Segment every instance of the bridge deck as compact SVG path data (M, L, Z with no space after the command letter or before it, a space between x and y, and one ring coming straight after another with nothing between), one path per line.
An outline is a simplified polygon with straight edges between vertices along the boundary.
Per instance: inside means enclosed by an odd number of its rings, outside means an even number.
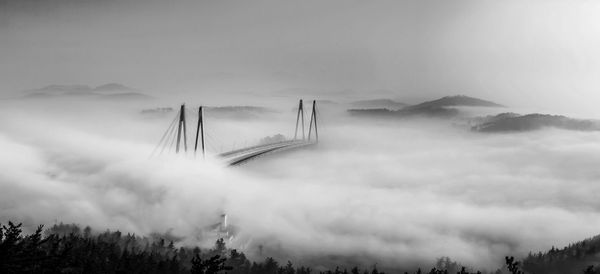
M226 161L230 166L238 165L254 159L258 157L263 156L270 153L313 145L317 143L313 141L299 140L289 140L291 141L286 141L269 144L261 145L254 146L236 150L220 154L218 155Z

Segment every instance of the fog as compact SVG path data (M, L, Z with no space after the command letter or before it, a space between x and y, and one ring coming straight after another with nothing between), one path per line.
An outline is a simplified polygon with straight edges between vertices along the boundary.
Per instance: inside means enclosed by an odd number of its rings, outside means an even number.
M329 266L334 263L347 262L393 268L429 265L443 255L471 266L492 269L500 267L504 255L525 255L529 252L560 246L597 234L599 207L596 163L600 160L600 133L547 130L526 133L504 134L484 134L471 132L458 121L429 119L376 120L348 116L337 106L320 106L320 143L313 149L292 151L265 157L235 168L227 167L213 156L216 152L242 146L243 138L250 145L261 137L278 133L293 137L296 100L275 98L272 112L248 119L219 118L207 111L207 131L216 138L208 143L213 148L206 160L170 153L148 158L175 113L159 116L142 115L139 110L148 106L162 106L159 101L146 104L52 100L3 100L0 115L0 164L3 168L0 177L0 221L17 220L29 227L60 222L89 225L99 232L108 228L140 234L170 233L183 239L177 244L210 246L214 239L203 237L202 229L219 221L219 214L226 213L239 232L229 245L245 252L252 258L274 256L278 259Z

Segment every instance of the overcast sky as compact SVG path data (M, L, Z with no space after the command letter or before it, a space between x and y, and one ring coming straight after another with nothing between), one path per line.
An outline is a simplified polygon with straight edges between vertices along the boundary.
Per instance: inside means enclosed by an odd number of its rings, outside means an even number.
M172 1L111 0L90 1L60 0L0 0L0 87L5 93L52 84L81 84L98 85L108 82L118 82L156 94L195 92L273 92L293 88L332 92L352 89L367 97L378 89L396 91L399 98L418 99L450 94L467 94L519 106L545 107L562 111L587 110L594 113L600 81L597 76L600 69L600 4L594 1L339 1Z

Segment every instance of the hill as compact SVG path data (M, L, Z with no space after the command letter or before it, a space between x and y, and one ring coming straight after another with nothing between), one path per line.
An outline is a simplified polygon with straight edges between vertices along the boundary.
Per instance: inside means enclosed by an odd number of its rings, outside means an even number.
M504 106L493 102L484 100L477 98L461 95L454 96L447 96L436 100L428 101L419 104L406 107L405 110L426 109L442 108L456 106L466 106L489 107L504 107Z
M153 98L148 95L139 92L135 89L116 83L108 83L110 84L101 85L95 88L85 85L51 85L36 89L28 90L24 91L25 95L21 98L36 98L40 99L53 98L88 98L110 100L145 100Z
M460 95L455 96L448 96L438 99L424 102L419 104L407 106L397 110L390 110L384 107L368 109L351 109L347 111L353 115L385 117L407 117L418 116L442 118L449 118L454 117L460 114L460 110L455 107L462 106L493 107L504 107L501 105L493 102L471 97ZM379 103L384 103L384 101L375 101Z
M93 91L98 92L132 92L137 90L117 83L108 83L110 84L105 84L97 87L93 89Z
M88 94L86 95L92 94L93 89L89 86L85 85L49 85L41 88L28 90L24 91L26 93L31 96L31 95L35 96L44 95L79 95Z
M553 248L544 253L540 252L536 254L529 254L523 261L522 268L530 274L573 274L578 273L591 274L600 273L600 235L575 243L561 249Z
M502 132L529 131L541 129L546 127L550 127L570 130L589 131L593 131L600 130L600 124L598 121L590 120L575 119L559 115L537 114L538 113L533 114L521 115L513 113L504 113L494 116L490 116L483 118L479 124L472 127L472 130L482 132Z
M227 247L223 239L217 239L213 248L207 249L182 244L183 239L169 233L152 233L149 237L107 230L103 232L95 231L88 227L82 228L74 224L57 224L44 231L42 225L30 235L22 233L21 224L8 223L0 225L0 273L188 273L267 274L308 274L312 273L327 274L361 273L384 274L375 264L372 268L360 270L352 263L325 267L320 271L311 271L314 265L323 266L317 261L307 262L307 266L294 266L290 261L281 265L270 256L261 261L250 261L244 253ZM530 253L522 262L515 261L513 257L506 257L506 267L490 273L521 273L520 268L528 274L600 274L600 235L558 249L553 247L547 252ZM410 273L423 274L445 274L449 273L466 274L483 273L481 272L466 271L464 267L446 257L441 257L430 271L417 270ZM409 273L398 269L389 269L390 273ZM207 272L206 267L211 267L212 271Z

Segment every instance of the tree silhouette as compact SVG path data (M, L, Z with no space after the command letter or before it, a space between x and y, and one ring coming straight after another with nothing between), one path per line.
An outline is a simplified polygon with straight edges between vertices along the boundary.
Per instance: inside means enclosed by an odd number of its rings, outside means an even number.
M511 256L511 257L506 256L505 259L505 260L507 267L511 274L525 274L524 272L520 270L519 266L519 262L515 260L515 258ZM554 246L552 249L554 250Z
M121 273L151 273L252 274L313 274L313 270L306 266L296 266L290 261L281 266L274 258L268 257L260 262L252 262L241 252L227 247L222 239L217 240L212 249L201 249L197 247L178 247L177 241L167 237L142 237L117 231L94 232L88 227L82 230L77 225L57 224L44 231L41 225L30 235L22 235L22 225L9 222L5 225L0 225L0 273ZM596 251L600 245L600 236L567 246L562 249L553 248L547 253L530 254L522 263L517 262L514 257L505 257L507 269L512 274L554 274L578 273L591 274L600 274L600 268L588 264L595 261ZM459 265L446 257L439 260L437 265L428 272L424 272L420 269L410 273L422 274L426 273L435 274L470 274L464 266L458 269ZM385 274L375 265L369 269L360 269L356 266L346 265L339 265L317 273L322 274Z
M192 261L191 274L216 274L221 271L230 270L233 268L225 265L226 258L223 258L219 255L215 255L206 260L202 260L199 254L196 254Z

